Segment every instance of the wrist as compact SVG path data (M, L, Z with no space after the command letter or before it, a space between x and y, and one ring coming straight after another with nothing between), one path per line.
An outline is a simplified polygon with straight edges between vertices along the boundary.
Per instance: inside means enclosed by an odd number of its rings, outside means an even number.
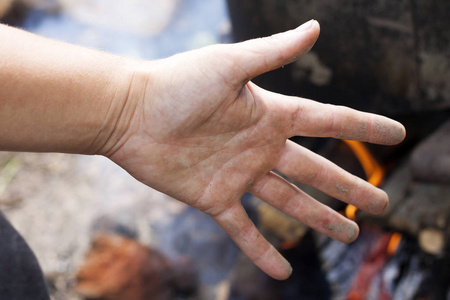
M142 104L145 96L148 78L146 70L142 66L146 63L129 59L123 59L118 65L108 85L108 96L105 101L108 102L103 104L103 116L100 121L97 137L92 144L93 154L101 155L106 157L110 157L121 148L132 134L136 131L143 108Z
M0 150L11 151L58 152L88 154L101 154L111 150L116 141L127 129L131 112L140 98L135 96L137 62L98 51L51 40L20 30L0 24L0 48Z

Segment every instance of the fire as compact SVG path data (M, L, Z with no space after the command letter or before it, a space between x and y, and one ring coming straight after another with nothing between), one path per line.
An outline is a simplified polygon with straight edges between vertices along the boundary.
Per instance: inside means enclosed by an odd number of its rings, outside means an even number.
M384 267L386 261L393 257L397 251L402 239L402 234L395 232L393 233L383 233L381 237L371 250L365 262L361 267L352 287L347 295L347 299L352 300L366 299L369 294L370 288L370 284L373 280L381 271ZM385 172L383 168L371 154L364 144L356 141L343 140L350 148L360 163L365 173L368 182L375 186L380 186L384 178ZM355 220L357 209L355 206L348 204L345 210L345 215L350 219Z
M350 204L346 206L345 212L345 216L348 216L346 217L352 220L355 220L356 216L356 211L359 209L353 205Z
M348 145L355 155L361 164L366 175L368 182L376 186L380 186L384 178L385 173L383 168L371 154L364 144L358 141L344 140L344 142ZM387 248L387 252L389 256L393 256L396 252L400 244L402 237L401 233L393 233L390 238L388 244ZM356 212L358 209L354 206L349 204L346 208L345 215L350 219L355 220Z
M400 244L402 237L400 233L393 233L391 237L390 238L387 248L387 253L389 256L393 256L396 252Z
M361 164L366 175L368 182L375 186L379 186L382 182L384 178L384 171L382 167L370 153L364 144L358 141L344 140L344 142L348 145L355 155ZM354 220L356 214L357 208L351 204L346 207L345 213L348 218Z
M368 182L378 187L381 184L384 177L384 171L382 167L370 153L369 151L363 143L357 141L343 140L349 146L356 156L361 164L366 175L368 179Z

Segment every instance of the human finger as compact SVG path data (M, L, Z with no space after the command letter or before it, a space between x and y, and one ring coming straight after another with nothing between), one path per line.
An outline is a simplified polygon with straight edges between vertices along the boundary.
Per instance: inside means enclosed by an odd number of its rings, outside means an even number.
M235 65L239 67L244 73L244 82L264 73L275 69L287 64L291 63L310 50L319 36L320 29L319 22L312 20L303 24L295 29L280 33L267 37L256 39L246 41L232 45L231 52Z
M250 192L267 203L308 226L332 238L342 242L347 243L354 241L358 237L359 229L356 223L344 217L329 207L317 201L294 185L277 175L271 172L253 185Z
M270 109L271 118L278 124L278 127L283 128L286 137L299 136L330 137L342 139L356 140L378 144L391 145L398 144L404 139L406 132L404 126L398 122L383 116L370 113L361 112L347 107L320 103L312 100L296 97L282 95L265 90L251 83L250 87L253 95L266 104Z
M292 272L292 269L288 261L263 237L254 224L249 218L241 204L238 203L213 218L229 235L240 249L263 271L275 279L282 280L288 278Z
M333 197L373 214L379 214L385 211L388 204L388 197L385 192L362 179L347 172L330 161L291 141L288 141L275 168L278 171L287 177L298 182L310 185Z

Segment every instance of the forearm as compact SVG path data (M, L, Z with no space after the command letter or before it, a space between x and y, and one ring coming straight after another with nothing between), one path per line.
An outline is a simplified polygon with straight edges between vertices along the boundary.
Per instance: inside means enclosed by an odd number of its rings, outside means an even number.
M130 61L101 52L50 40L10 27L0 25L0 150L25 151L43 151L77 153L97 153L110 147L115 135L121 135L121 127L126 126L127 114L134 109L127 107L133 104L127 101L133 76L133 72Z

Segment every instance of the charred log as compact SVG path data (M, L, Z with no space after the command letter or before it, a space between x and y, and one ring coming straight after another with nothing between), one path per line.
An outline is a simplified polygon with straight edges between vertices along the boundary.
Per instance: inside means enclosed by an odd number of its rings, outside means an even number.
M321 36L311 52L296 63L257 79L258 83L272 89L289 94L301 95L328 102L329 101L365 110L386 113L400 113L436 110L450 107L450 60L448 56L450 52L450 33L448 29L448 16L450 12L450 3L444 0L422 1L403 0L394 2L381 0L367 2L348 0L330 2L325 0L316 1L296 0L283 1L271 0L228 0L235 38L238 41L268 35L293 28L310 19L317 19L321 24Z

